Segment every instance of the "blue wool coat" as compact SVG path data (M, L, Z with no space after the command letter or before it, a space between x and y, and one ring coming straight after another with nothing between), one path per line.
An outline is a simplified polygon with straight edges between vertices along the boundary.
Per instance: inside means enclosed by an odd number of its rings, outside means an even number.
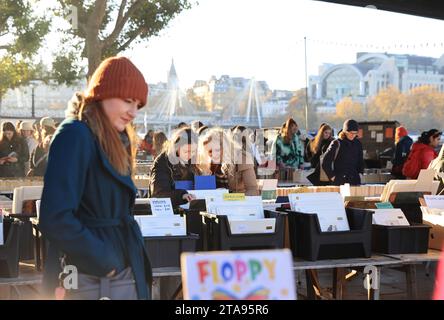
M144 247L143 240L140 230L130 212L135 201L136 189L130 176L122 176L111 165L92 132L86 124L77 120L69 119L62 123L54 136L49 152L47 169L44 179L44 188L42 193L39 225L42 233L49 241L48 256L44 276L44 286L51 293L58 284L58 276L61 271L60 256L66 254L66 263L77 267L79 272L101 277L105 276L114 268L118 274L130 265L134 274L139 299L149 299L150 295L151 269Z

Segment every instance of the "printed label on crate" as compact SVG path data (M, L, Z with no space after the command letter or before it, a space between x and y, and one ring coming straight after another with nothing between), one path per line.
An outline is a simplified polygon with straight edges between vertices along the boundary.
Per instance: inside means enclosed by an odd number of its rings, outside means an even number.
M375 211L374 209L373 220L373 224L377 225L392 226L408 226L410 225L404 214L401 209L376 209Z
M291 253L287 248L282 250L232 251L221 252L185 253L181 254L181 265L184 299L189 300L296 300L296 289L293 270L293 261Z
M443 209L444 209L444 196L440 195L434 195L436 196L428 195L424 195L424 199L428 208Z
M230 219L229 221L230 229L232 234L250 234L271 233L275 233L275 228L276 218L265 218L263 219L248 220L240 219Z
M151 198L150 201L151 208L152 214L153 216L157 216L174 215L172 204L170 198Z
M375 203L375 205L377 208L378 209L392 209L394 208L392 204L389 202L381 202L379 203Z
M244 201L245 199L245 194L241 193L227 193L223 195L223 200L226 201Z

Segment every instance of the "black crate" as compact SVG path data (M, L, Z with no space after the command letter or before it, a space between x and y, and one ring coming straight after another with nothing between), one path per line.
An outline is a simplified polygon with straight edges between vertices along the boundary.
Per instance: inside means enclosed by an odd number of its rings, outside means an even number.
M293 256L313 261L317 260L349 258L367 257L371 256L372 217L373 211L351 208L346 208L347 217L350 228L350 231L327 232L322 232L320 226L318 216L314 214L295 212L288 210L288 214L290 234L290 243Z
M12 220L13 219L4 218L3 225L4 245L0 246L0 278L13 278L18 277L19 271L19 258L20 254L19 249L20 231L22 223L21 222Z
M148 237L144 237L144 241L146 250L151 263L152 268L173 267L180 267L180 256L182 252L196 252L196 244L199 236L191 233L186 236L170 236Z
M196 244L196 251L202 251L204 247L204 243L205 231L203 224L202 216L201 216L200 212L206 210L205 200L193 200L190 204L190 210L184 210L183 212L186 217L186 231L198 235L199 237Z
M275 233L246 234L232 234L227 216L221 215L210 215L203 212L204 246L204 250L214 251L215 250L244 250L267 249L278 249L284 247L284 218L280 213L272 211L266 210L264 212L265 218L276 218Z
M389 254L397 254L420 253L427 253L428 249L430 226L422 224L413 224L409 226L391 226L373 225L372 238L372 247L374 252Z
M138 203L140 204L135 204L133 208L132 209L132 214L135 215L151 215L152 213L151 209L150 204L146 203Z
M423 221L422 216L422 212L420 206L419 198L423 197L425 193L423 192L399 192L390 196L390 201L394 208L401 209L406 217L410 224L422 224Z

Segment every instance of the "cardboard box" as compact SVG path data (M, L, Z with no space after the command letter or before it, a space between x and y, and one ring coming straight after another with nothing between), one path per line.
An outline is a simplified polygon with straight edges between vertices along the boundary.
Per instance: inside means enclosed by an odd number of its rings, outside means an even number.
M437 215L433 215L429 214L430 215L423 214L423 223L431 227L429 237L429 248L431 249L442 250L444 243L444 216Z

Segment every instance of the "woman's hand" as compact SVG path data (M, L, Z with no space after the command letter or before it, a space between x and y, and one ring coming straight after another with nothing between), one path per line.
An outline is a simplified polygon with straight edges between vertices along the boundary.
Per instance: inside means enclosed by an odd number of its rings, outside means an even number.
M18 160L16 157L10 157L6 160L11 163L15 163L19 161Z
M112 277L116 274L116 270L114 268L113 270L109 272L106 276L107 278L111 278Z
M190 194L186 193L188 194L184 194L182 197L184 201L185 199L187 202L191 202L191 201L196 199L196 197L194 195Z

